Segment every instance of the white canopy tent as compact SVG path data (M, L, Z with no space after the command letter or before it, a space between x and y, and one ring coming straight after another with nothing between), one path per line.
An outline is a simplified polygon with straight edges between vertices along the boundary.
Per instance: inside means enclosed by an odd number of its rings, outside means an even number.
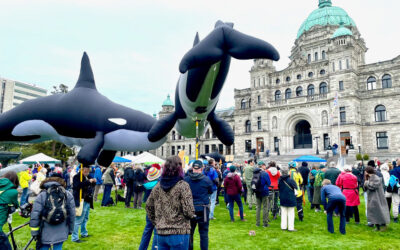
M146 152L143 153L135 157L132 161L132 163L137 164L152 164L157 163L161 164L165 162L164 160L150 153ZM125 155L124 158L126 158Z
M20 159L20 163L24 164L28 164L45 163L49 164L61 163L61 161L57 159L50 157L42 153L38 153L38 154L30 156L21 160Z
M130 154L128 155L121 156L124 158L132 161L133 162L136 157L137 159L137 156L131 155Z

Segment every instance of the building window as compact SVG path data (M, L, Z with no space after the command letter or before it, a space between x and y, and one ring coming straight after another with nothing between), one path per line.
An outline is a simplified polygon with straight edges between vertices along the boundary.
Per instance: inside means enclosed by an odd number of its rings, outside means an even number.
M208 128L205 134L205 139L210 139L210 131Z
M318 52L315 52L314 57L316 62L317 60L318 62Z
M262 130L261 119L261 117L257 117L257 127L259 131Z
M320 70L320 75L325 75L326 71L323 69Z
M345 107L340 107L340 121L341 123L345 123L346 121L346 114Z
M339 70L342 70L342 60L339 60Z
M245 140L245 152L251 152L251 140Z
M339 90L342 91L344 90L344 82L343 81L339 81Z
M388 146L388 139L387 132L378 132L376 133L377 145L377 149L386 149L390 148Z
M276 84L280 84L280 79L278 79L280 78L276 79Z
M313 72L309 72L308 75L309 78L313 77Z
M231 155L232 154L231 150L231 146L226 146L226 154L224 155Z
M281 91L279 90L278 89L275 93L275 101L277 101L281 100Z
M182 138L182 137L178 132L178 140L181 140Z
M286 88L285 95L285 99L290 99L291 97L291 95L292 93L290 88L288 88L287 90Z
M174 131L172 131L172 140L176 140L176 132Z
M349 59L346 59L346 69L349 69L350 67L350 63Z
M301 80L302 77L301 74L298 74L297 76L297 80Z
M330 145L330 139L328 134L323 134L324 144L324 150L328 150Z
M322 51L322 60L325 60L326 58L326 52L324 51Z
M308 86L307 91L307 95L309 96L313 96L315 94L315 90L314 85L313 86L312 84Z
M251 131L251 124L250 120L247 120L245 123L245 131L246 133L250 133Z
M311 54L308 54L307 61L309 63L311 63Z
M223 152L223 144L219 144L218 146L218 150L219 154L221 154L222 156Z
M291 79L288 75L286 78L286 82L290 82L291 80Z
M335 72L335 62L332 62L332 71Z
M376 89L376 78L371 76L371 77L368 78L367 83L367 90L372 90Z
M382 77L382 88L391 88L392 86L392 80L390 75L386 74Z
M171 154L172 156L175 155L175 146L172 146L171 149Z
M260 104L261 102L261 98L259 94L257 97L257 103Z
M241 101L241 109L246 109L246 101L247 100L243 99Z
M258 79L258 85L260 88L261 85L261 81L259 77Z
M322 82L319 87L319 92L320 94L324 94L328 93L328 88L327 83L323 82Z
M303 95L303 88L300 86L296 88L296 96L298 97Z
M205 145L205 154L206 154L210 153L209 149L209 145Z
M384 105L378 105L377 107L376 105L375 112L375 121L377 122L381 122L386 121L386 109Z
M217 152L217 145L215 144L210 145L212 146L211 151L212 152Z

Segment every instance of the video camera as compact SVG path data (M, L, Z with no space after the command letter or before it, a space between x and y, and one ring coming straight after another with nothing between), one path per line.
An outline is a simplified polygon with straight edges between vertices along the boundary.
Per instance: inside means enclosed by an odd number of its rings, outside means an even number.
M24 218L30 218L33 207L32 203L27 203L23 204L20 208L20 216Z

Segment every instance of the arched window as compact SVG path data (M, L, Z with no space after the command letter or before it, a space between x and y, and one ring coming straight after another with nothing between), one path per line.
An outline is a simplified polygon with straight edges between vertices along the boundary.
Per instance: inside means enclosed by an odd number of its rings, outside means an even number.
M286 82L290 82L291 80L290 76L287 76L286 78Z
M376 89L376 78L372 76L368 78L367 83L367 90L372 90Z
M316 62L317 60L318 62L318 52L315 52L314 57Z
M308 86L307 91L307 95L309 96L313 96L315 94L315 90L314 85L313 86L312 84Z
M298 74L297 76L297 80L301 80L302 77L301 74Z
M322 51L322 60L325 60L326 58L326 52L324 51Z
M276 80L276 84L279 84L280 83L280 79L278 77Z
M320 70L320 75L325 75L326 71L323 69Z
M382 88L391 88L392 86L392 80L390 75L389 74L385 74L382 78Z
M296 96L298 97L303 95L303 88L300 86L296 88Z
M181 141L182 137L178 132L178 137L177 135L179 141L180 139Z
M309 78L313 77L313 72L309 72L308 75L308 77L311 77Z
M174 131L172 131L172 140L176 140L176 132Z
M208 128L205 134L205 139L210 139L210 131Z
M246 101L247 100L243 99L241 101L241 109L246 109Z
M281 91L279 90L278 89L275 93L275 101L277 101L281 100Z
M250 133L251 131L251 124L250 120L247 120L245 123L245 131L246 133Z
M378 105L377 107L376 105L375 112L375 121L377 122L381 122L386 121L386 109L384 105Z
M307 61L309 63L311 63L311 54L308 54Z
M324 94L328 93L328 88L327 83L323 82L322 82L319 87L319 92L320 94Z
M286 88L285 95L285 99L290 99L291 97L292 92L290 88L288 88L287 90Z

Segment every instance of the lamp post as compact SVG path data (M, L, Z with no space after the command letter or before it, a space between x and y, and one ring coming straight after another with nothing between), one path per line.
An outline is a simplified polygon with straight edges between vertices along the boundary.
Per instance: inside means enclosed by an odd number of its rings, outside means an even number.
M361 155L362 166L364 166L363 159L363 155L361 153L361 144L358 144L359 151L360 157Z
M316 155L319 155L319 150L318 143L318 139L321 137L317 136L314 138L316 141L317 148L316 151Z

